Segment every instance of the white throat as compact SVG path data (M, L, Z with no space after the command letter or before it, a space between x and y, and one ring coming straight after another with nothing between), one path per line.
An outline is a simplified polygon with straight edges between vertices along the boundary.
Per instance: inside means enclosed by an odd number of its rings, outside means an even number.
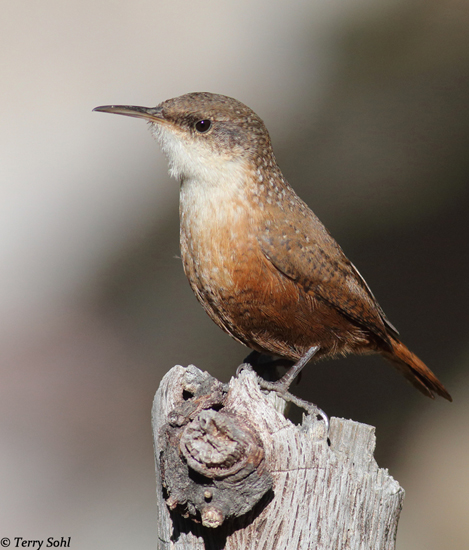
M178 133L159 124L152 124L152 131L168 161L170 175L176 179L182 184L188 181L197 180L203 182L208 186L224 184L237 182L242 183L246 172L246 164L242 159L232 157L214 150L202 140L192 139L188 136Z

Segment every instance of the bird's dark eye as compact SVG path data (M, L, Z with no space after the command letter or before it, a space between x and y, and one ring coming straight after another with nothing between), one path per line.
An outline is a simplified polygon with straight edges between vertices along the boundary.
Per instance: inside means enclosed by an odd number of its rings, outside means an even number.
M198 121L195 125L195 129L200 133L205 133L210 129L212 124L210 120L206 119Z

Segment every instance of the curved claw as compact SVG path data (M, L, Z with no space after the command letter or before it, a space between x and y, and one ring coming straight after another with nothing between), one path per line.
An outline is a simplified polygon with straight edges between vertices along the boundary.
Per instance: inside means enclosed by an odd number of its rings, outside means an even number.
M247 362L240 364L237 368L235 372L235 377L237 378L243 370L247 370L253 373L254 369L250 363L245 363Z

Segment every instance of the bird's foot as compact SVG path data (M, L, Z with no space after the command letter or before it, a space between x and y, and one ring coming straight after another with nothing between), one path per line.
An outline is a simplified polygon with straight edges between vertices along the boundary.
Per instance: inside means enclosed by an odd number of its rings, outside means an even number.
M264 376L264 372L269 376L272 365L278 362L257 352L253 352L246 358L244 363L239 366L236 371L236 376L238 376L242 370L248 370L257 374L258 382L261 388L266 390L275 392L286 401L294 404L298 407L306 411L308 415L321 418L325 425L327 435L329 432L329 421L328 417L324 411L315 405L295 396L288 391L292 382L301 371L306 364L310 361L319 350L319 346L312 346L293 366L291 361L286 360L286 364L290 367L286 373L281 378L274 381L266 380ZM266 369L261 369L265 365Z
M329 432L329 419L326 413L316 405L300 398L294 395L288 391L288 385L286 388L281 379L276 382L269 382L258 376L258 382L261 388L268 391L273 391L276 393L286 401L292 403L298 407L306 411L308 415L319 417L324 422L327 436Z

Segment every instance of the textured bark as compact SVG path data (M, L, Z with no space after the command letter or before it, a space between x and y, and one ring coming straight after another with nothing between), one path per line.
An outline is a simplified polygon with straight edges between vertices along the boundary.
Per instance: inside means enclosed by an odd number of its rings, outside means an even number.
M269 550L275 549L354 550L394 550L398 520L405 492L386 470L379 469L374 459L375 438L373 427L347 420L332 418L328 438L322 422L308 415L300 426L295 426L274 407L272 398L261 391L253 372L243 371L226 386L192 366L187 368L176 366L165 376L155 397L152 414L155 444L158 508L158 549Z

